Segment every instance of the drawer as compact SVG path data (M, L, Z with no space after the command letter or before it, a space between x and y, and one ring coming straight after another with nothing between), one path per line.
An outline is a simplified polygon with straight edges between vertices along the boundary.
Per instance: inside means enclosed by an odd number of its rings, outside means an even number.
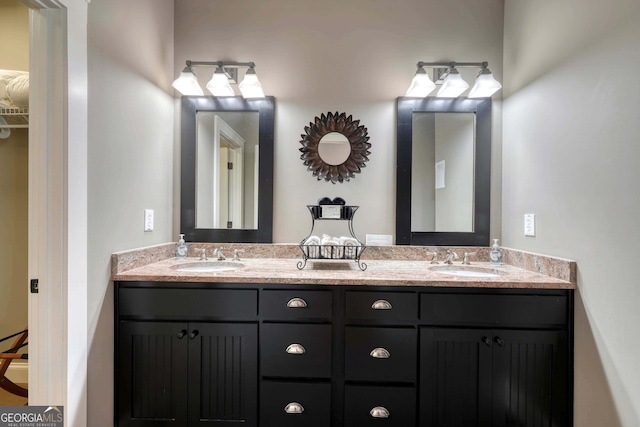
M331 377L331 351L332 334L331 325L291 324L262 324L260 331L260 347L261 371L263 376L268 377L327 378Z
M406 328L381 328L345 327L345 377L347 381L394 382L409 382L414 383L416 379L417 353L417 330Z
M326 320L332 318L332 291L298 291L293 289L291 290L266 290L261 293L260 298L260 314L263 318L271 320L284 320L317 319Z
M120 288L119 293L119 316L140 316L157 318L184 319L195 318L202 320L222 318L229 319L246 319L253 320L257 316L258 300L258 290L211 289L167 289L145 288Z
M426 323L432 325L461 325L508 326L529 327L550 325L555 326L565 325L567 321L567 303L566 296L558 295L491 295L469 294L421 294L421 323Z
M329 427L331 423L331 387L329 383L298 383L276 382L262 382L261 387L260 412L260 425L278 427Z
M406 427L415 425L416 393L414 388L373 386L345 386L345 426L355 426L359 427L374 426Z
M418 296L413 293L387 292L370 292L348 291L346 295L346 316L348 321L367 320L406 322L417 320L418 312Z

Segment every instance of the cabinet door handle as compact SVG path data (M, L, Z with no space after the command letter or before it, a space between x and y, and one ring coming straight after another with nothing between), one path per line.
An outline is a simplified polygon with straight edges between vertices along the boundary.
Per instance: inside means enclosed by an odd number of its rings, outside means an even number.
M494 340L500 347L504 346L505 342L498 336L497 335L494 339Z
M491 341L488 337L484 336L481 340L486 346L490 347L492 345Z
M300 344L294 343L295 344L291 344L286 348L286 352L289 354L304 354L306 351L304 347Z
M388 418L390 415L389 411L385 408L381 406L377 406L373 408L372 408L370 412L370 415L374 418Z
M383 348L375 348L370 352L370 356L374 358L381 359L386 359L390 357L390 355L389 351Z
M178 340L179 339L181 339L187 334L187 330L186 329L182 329L177 335Z
M377 300L372 304L371 308L375 310L388 310L392 309L392 305L388 301L381 299L382 300Z
M287 414L299 414L303 412L304 412L304 408L300 403L294 402L289 402L284 409Z
M189 339L193 340L194 339L199 335L199 331L197 330L193 330L189 335Z
M291 299L287 302L287 307L290 308L306 308L308 307L307 303L304 299L296 297Z

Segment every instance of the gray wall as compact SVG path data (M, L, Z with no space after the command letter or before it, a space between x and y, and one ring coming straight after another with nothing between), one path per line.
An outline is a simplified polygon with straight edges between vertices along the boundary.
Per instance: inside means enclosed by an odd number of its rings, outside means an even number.
M505 13L504 64L503 228L502 233L505 246L574 259L578 266L578 297L576 306L575 393L575 425L580 427L623 426L640 426L640 331L640 288L637 275L640 207L640 169L637 164L640 159L640 86L637 79L640 66L640 3L636 1L581 0L506 0ZM536 237L523 236L523 217L525 213L536 213Z
M112 252L177 240L173 233L174 102L171 82L173 78L173 0L92 0L89 5L88 28L88 88L89 92L88 129L88 343L88 418L90 427L112 426L113 420L113 288L110 282L110 256ZM155 209L155 231L144 233L144 209Z
M366 0L297 0L250 0L235 2L181 0L175 2L175 76L184 68L185 60L220 60L255 61L257 73L267 94L276 96L274 203L274 242L297 242L308 234L311 220L305 206L324 196L342 196L348 203L361 206L354 222L355 232L363 239L366 233L395 234L395 192L396 158L395 99L406 92L420 60L429 61L448 60L467 61L488 60L497 79L502 80L503 0L470 0L448 1L403 0L383 2ZM350 114L368 128L372 153L365 169L352 182L336 185L316 181L300 160L300 136L314 117L330 111ZM497 101L494 116L494 173L499 178L500 158L500 107ZM500 182L497 177L493 190L493 232L499 234ZM214 68L196 68L202 87L210 78ZM470 77L475 76L475 70L463 70Z
M11 135L6 139L0 139L0 338L22 330L27 326L28 318L27 288L28 280L28 129L11 129ZM28 8L17 0L0 0L0 40L6 40L0 44L0 69L29 71L29 21ZM0 344L0 352L8 349L12 340Z

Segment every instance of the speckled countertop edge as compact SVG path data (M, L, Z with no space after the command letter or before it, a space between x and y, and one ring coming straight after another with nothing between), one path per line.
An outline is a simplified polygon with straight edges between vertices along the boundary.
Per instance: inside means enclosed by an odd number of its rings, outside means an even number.
M504 264L496 267L487 262L490 248L482 247L431 247L401 246L367 247L361 259L369 267L362 272L354 261L310 261L302 271L296 267L301 258L300 248L294 244L242 244L190 243L188 257L185 261L174 258L175 242L112 254L112 280L128 281L205 282L248 283L311 284L413 286L481 287L502 288L541 288L572 289L576 287L576 264L572 261L503 247ZM471 258L473 267L498 271L499 276L486 278L454 276L433 271L432 268L443 267L442 262L438 266L430 265L428 252L438 251L438 259L442 259L448 248L461 255L465 252L476 252ZM176 267L183 264L199 262L199 254L205 249L207 256L211 256L215 247L223 247L230 260L234 249L244 249L242 267L236 270L211 273L198 273L178 271Z

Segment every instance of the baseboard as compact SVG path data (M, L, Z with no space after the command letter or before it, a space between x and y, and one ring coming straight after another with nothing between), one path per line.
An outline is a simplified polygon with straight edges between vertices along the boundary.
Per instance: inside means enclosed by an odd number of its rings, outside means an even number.
M15 383L22 384L28 383L28 362L23 362L14 360L9 366L5 375L8 379Z

